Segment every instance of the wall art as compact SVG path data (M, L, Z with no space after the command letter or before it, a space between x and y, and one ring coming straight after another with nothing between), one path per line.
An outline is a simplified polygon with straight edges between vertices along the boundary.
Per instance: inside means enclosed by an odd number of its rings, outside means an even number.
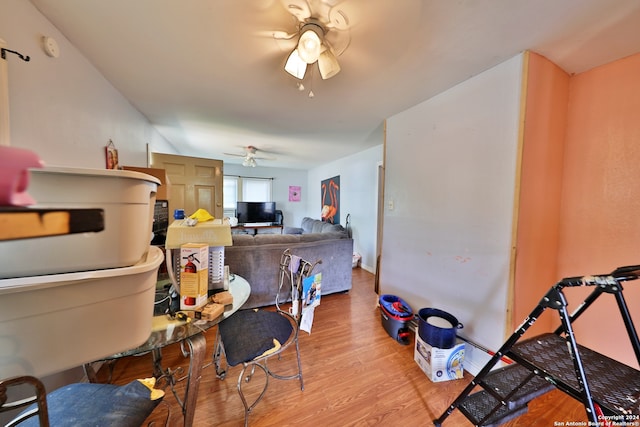
M340 176L337 176L321 181L321 217L322 221L336 224L340 224Z
M294 202L299 202L301 199L301 187L299 186L289 186L289 201Z

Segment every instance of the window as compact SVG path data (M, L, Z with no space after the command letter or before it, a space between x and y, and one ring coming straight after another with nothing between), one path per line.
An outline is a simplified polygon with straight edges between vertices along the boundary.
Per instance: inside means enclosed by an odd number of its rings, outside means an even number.
M252 201L257 202L272 201L272 179L254 178L241 178L242 182L242 192L240 200L243 201Z
M224 176L223 185L223 208L225 217L235 217L236 201L258 201L256 202L272 201L272 178L258 178L235 176Z

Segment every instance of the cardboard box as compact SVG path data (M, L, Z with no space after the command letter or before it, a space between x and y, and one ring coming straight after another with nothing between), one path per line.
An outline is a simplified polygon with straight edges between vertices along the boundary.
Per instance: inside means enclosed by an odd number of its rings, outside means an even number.
M185 310L184 313L186 313L188 317L197 320L213 321L214 320L224 313L224 305L216 303L207 303L204 307L194 310Z
M220 219L215 219L211 221L200 222L193 226L189 226L185 225L183 220L177 220L172 222L168 227L165 248L170 249L175 249L180 248L182 244L194 242L206 243L211 247L233 246L230 224Z
M193 310L204 306L208 301L208 272L209 246L205 243L186 243L181 246L180 253L180 310Z
M211 298L211 300L215 303L225 305L229 305L233 304L233 298L232 294L228 291L223 291L221 292L215 293Z
M123 170L129 170L144 173L153 176L157 178L161 181L161 185L157 187L156 200L169 200L170 194L170 181L165 169L153 168L149 168L129 166L123 166Z
M463 367L465 348L465 343L459 339L454 347L447 349L441 349L430 345L423 341L418 334L415 335L415 342L414 359L432 382L439 382L463 378Z

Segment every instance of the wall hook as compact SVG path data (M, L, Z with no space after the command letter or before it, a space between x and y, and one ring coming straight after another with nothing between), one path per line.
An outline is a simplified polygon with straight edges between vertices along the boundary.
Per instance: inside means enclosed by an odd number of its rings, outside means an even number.
M19 57L26 62L30 61L30 57L29 56L25 56L20 53L16 51L10 50L5 48L1 48L1 57L2 59L6 59L6 52L12 53L17 55Z

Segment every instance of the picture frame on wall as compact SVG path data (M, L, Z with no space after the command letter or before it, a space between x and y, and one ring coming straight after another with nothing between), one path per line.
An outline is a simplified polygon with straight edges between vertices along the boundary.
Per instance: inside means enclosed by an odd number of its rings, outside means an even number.
M321 182L321 220L325 222L336 224L340 223L340 175L327 179L326 179Z
M109 140L109 142L105 148L106 169L119 169L118 152L112 140Z
M293 202L297 202L301 201L301 187L299 186L289 186L289 201Z

